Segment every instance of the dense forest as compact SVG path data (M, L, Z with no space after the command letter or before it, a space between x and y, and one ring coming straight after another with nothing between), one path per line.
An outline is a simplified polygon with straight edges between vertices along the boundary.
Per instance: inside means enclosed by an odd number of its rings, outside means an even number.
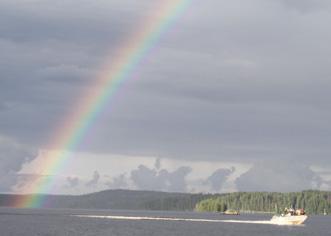
M281 212L285 207L302 208L309 214L322 214L325 210L330 213L331 211L331 192L319 191L309 191L288 193L264 192L242 192L225 194L205 199L196 204L195 210L200 211L208 211L223 212L229 209L235 210L239 210L242 212Z

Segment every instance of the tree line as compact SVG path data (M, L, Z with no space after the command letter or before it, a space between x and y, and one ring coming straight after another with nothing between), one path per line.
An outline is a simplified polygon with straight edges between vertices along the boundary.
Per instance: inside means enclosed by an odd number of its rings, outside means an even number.
M242 212L276 212L280 213L284 208L292 207L297 209L302 208L309 214L322 214L326 211L331 214L331 192L323 191L316 191L310 190L308 191L286 193L270 192L240 192L218 195L202 200L195 205L195 210L202 211L223 212L230 209L234 210L238 210Z
M148 191L112 190L107 190L100 192L77 196L69 196L49 195L45 196L47 204L46 208L72 208L95 209L116 209L139 210L152 210L191 211L193 210L202 211L223 212L229 209L244 212L279 212L286 207L303 208L309 214L320 214L324 212L324 208L331 215L331 192L319 191L308 191L288 193L264 192L240 192L224 194L207 194L172 193ZM16 206L11 203L17 202L23 197L27 197L22 195L0 194L0 207L7 207Z

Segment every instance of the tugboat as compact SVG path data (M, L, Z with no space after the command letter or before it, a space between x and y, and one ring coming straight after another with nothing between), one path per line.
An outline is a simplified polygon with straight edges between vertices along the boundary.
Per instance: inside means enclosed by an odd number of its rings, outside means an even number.
M299 209L295 210L292 208L289 209L285 208L284 213L280 214L282 215L274 215L270 221L274 224L283 225L299 225L304 223L304 222L308 217L303 209Z

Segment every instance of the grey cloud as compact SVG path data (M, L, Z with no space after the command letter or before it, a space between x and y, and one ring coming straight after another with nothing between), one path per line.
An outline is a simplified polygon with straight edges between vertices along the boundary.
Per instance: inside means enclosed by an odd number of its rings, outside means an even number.
M129 186L128 182L129 180L126 176L126 174L120 174L120 175L115 177L110 181L106 182L105 185L112 189L123 189L128 187Z
M323 182L320 176L313 172L306 163L303 163L293 159L286 161L277 160L265 162L261 161L262 162L257 163L247 172L238 178L236 182L239 191L281 191L286 192L306 190L313 189L319 189Z
M331 189L331 181L324 181L324 184L328 185L327 186L326 188L329 192Z
M235 169L233 166L231 169L227 169L225 168L216 170L211 176L209 176L205 182L206 184L210 184L213 191L220 191L224 184L227 180L227 177L235 171Z
M158 170L161 168L161 159L159 158L157 158L155 162L154 167L157 171Z
M172 172L165 169L158 170L149 168L141 164L137 169L131 171L131 179L138 189L147 190L157 190L177 192L185 192L187 187L185 178L191 171L191 167L181 167Z
M174 27L164 34L153 50L134 73L137 79L127 80L104 109L85 138L86 142L78 147L78 151L126 154L136 156L162 156L175 159L221 161L254 162L258 160L294 158L318 165L330 164L330 95L331 83L329 79L330 71L331 34L327 22L331 21L330 14L326 13L331 5L328 1L299 0L247 1L242 0L226 1L211 0L196 2L182 15ZM45 1L40 3L3 0L0 4L0 69L1 73L0 88L0 133L26 144L43 147L46 141L75 108L75 102L84 98L85 91L94 83L105 62L116 62L115 53L131 36L137 25L154 6L148 0L98 1L87 1L79 2L71 0L65 2ZM153 177L161 173L141 169Z
M277 8L272 10L267 6L260 7L245 2L242 10L245 14L231 25L222 25L214 31L215 37L197 38L195 42L204 42L211 38L219 39L220 41L212 45L209 52L210 43L206 43L203 52L196 52L197 47L182 45L185 40L179 40L175 46L177 50L163 50L144 68L142 74L147 75L131 86L127 96L117 108L121 117L115 114L112 123L124 122L124 125L110 128L120 139L107 135L104 140L113 139L112 150L121 151L130 141L131 153L137 153L168 156L176 158L202 158L205 154L211 159L258 159L278 156L285 158L295 155L308 159L317 155L319 160L327 161L322 153L330 151L327 136L330 130L327 124L331 116L328 107L330 83L326 78L328 71L328 43L321 38L321 47L310 45L314 36L309 34L295 40L296 33L302 36L298 30L302 27L309 32L316 29L313 22L320 22L315 18L310 22L298 16L289 24L275 18L278 13L288 15ZM251 68L247 68L228 66L229 62L238 62L237 57L247 58L257 64ZM321 29L326 26L321 26L316 35L326 34L326 39L331 37ZM132 141L126 138L121 142L123 136L132 137ZM104 127L100 128L100 135L105 133ZM267 23L262 20L256 23L256 19L266 19ZM210 29L203 28L208 36ZM98 143L96 149L101 149L102 144ZM144 134L144 139L139 138L139 134ZM221 19L220 24L229 21ZM236 31L244 35L235 35ZM249 37L249 44L244 41ZM259 45L250 44L257 41ZM222 1L219 5L227 5ZM300 57L296 51L302 52ZM316 149L321 153L316 155ZM202 4L206 8L209 4ZM239 3L236 9L242 6ZM256 10L258 15L253 16ZM247 25L248 29L242 30ZM243 147L248 147L249 152ZM267 16L271 12L272 17Z
M180 167L176 170L172 172L168 172L165 170L161 170L159 174L159 175L161 179L164 178L166 182L167 186L168 184L167 189L170 191L179 192L183 192L187 191L186 180L185 181L186 176L193 170L191 168L187 166L182 166L184 167Z
M100 179L100 175L98 171L94 171L92 179L85 184L87 187L96 187L98 184Z
M296 10L305 13L307 13L318 10L330 10L330 6L331 6L330 2L327 0L274 0L283 3L285 6Z
M67 40L74 40L77 42L85 40L91 43L101 42L107 40L113 40L124 31L128 29L127 18L136 19L135 12L130 12L125 19L119 16L127 13L128 9L123 8L123 4L114 4L114 1L103 2L102 4L83 1L77 4L77 1L70 0L59 4L51 1L44 1L43 4L30 2L25 3L20 1L2 1L1 6L1 22L5 22L0 27L6 38L10 38L16 41L42 41L46 39ZM7 21L12 18L10 25ZM96 38L94 35L101 36ZM111 26L108 22L112 22Z
M48 1L38 5L34 2L0 1L0 49L2 53L0 57L1 83L0 100L11 105L2 119L0 126L2 133L16 137L23 142L28 142L37 146L44 145L43 141L54 124L61 122L61 116L71 111L62 105L72 100L85 89L86 83L95 78L95 67L101 66L105 53L112 53L111 48L127 34L126 30L130 31L128 26L125 26L127 19L120 16L124 10L121 4L105 3L103 5L93 4L87 1L79 4L75 1L67 1L60 4ZM17 120L22 116L26 125L22 128L17 124ZM92 9L104 14L90 14ZM32 132L38 128L38 133Z
M77 187L79 185L80 181L81 180L77 177L72 177L70 176L66 178L68 185L68 187L73 188Z
M4 112L8 111L8 108L9 110L11 105L7 103L1 103L0 101L0 113L4 113Z
M164 186L160 185L164 183L160 183L158 178L157 177L157 173L154 169L150 169L147 167L143 165L139 165L137 169L132 171L131 174L131 178L136 186L140 189L152 190L153 189L163 189L161 188Z
M37 151L32 148L27 147L23 145L5 137L0 136L0 162L1 160L0 169L0 191L10 191L12 186L16 185L18 178L18 173L21 169L24 164L29 162L33 160L33 159L37 157Z
M36 181L47 178L50 176L35 174L17 174L16 177L17 180L15 184L10 188L16 192L22 192L22 190L26 189L26 186Z

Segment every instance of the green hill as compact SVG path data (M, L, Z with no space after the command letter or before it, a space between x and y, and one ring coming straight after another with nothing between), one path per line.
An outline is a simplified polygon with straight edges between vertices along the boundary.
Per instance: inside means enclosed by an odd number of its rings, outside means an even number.
M213 195L211 195L180 193L173 193L150 191L115 190L108 190L89 194L73 196L65 195L44 195L46 204L45 207L50 208L71 208L94 209L116 209L139 210L193 210L198 202ZM11 207L13 202L20 202L20 199L26 197L27 195L0 194L0 206L5 207Z

